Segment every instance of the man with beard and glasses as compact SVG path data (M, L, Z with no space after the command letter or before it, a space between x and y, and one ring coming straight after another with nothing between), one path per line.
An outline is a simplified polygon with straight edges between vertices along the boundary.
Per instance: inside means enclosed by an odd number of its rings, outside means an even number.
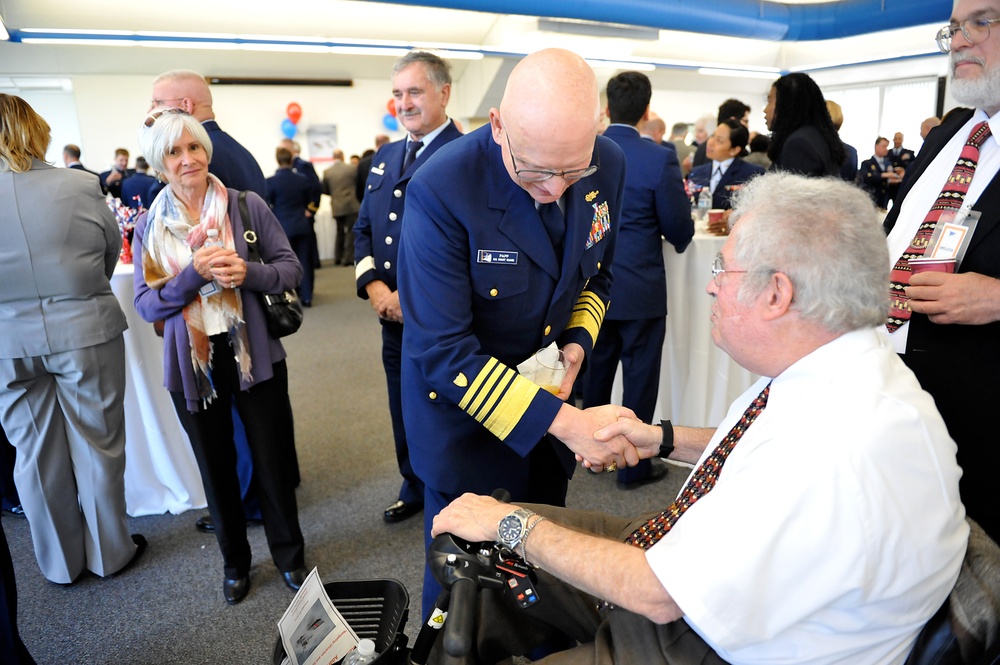
M886 327L897 351L933 397L958 448L958 460L963 469L959 492L968 512L994 540L1000 539L1000 486L996 481L996 470L1000 465L1000 438L990 416L1000 384L1000 278L1000 147L997 136L1000 131L1000 0L956 0L950 23L937 34L938 46L951 57L951 93L958 102L974 108L956 111L928 137L918 156L909 167L897 201L885 222L890 259L895 267L890 283L892 305ZM907 263L927 241L916 231L936 219L945 182L952 207L968 206L980 216L955 273L931 272L911 275Z

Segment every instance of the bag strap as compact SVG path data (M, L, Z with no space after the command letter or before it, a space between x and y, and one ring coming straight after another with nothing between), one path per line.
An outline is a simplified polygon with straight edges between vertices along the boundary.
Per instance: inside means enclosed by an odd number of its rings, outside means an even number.
M244 238L248 247L248 259L253 262L265 263L258 250L257 237L256 233L253 227L253 222L246 202L247 190L239 191L238 201L238 205L241 218L244 228Z

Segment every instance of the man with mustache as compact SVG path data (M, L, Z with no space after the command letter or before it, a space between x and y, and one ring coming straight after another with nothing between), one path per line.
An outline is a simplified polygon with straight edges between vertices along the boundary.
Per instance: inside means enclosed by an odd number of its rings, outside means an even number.
M369 300L381 323L383 345L382 358L387 380L390 413L398 466L403 479L397 500L384 510L383 519L390 523L402 521L420 512L424 505L424 484L412 469L402 414L400 386L400 369L403 329L403 318L397 290L397 256L407 190L411 178L420 166L442 146L462 135L446 112L451 90L450 63L429 52L412 51L395 62L393 70L393 94L398 119L408 133L405 139L384 145L373 157L367 172L358 176L368 178L355 229L354 251L357 292L360 298Z
M954 189L953 169L965 169L952 196L980 216L955 274L932 272L911 275L908 268L893 271L893 304L887 325L896 350L933 398L958 448L958 460L963 469L959 492L969 514L995 540L1000 540L1000 488L995 479L1000 462L1000 440L991 418L1000 381L1000 250L1000 146L997 142L1000 120L1000 0L956 0L950 23L937 34L938 46L951 56L951 92L956 101L975 108L958 111L930 135L910 167L896 204L885 221L890 259L899 268L898 259L911 254L910 244L919 245L917 229L931 219L945 181ZM981 143L977 151L971 143Z

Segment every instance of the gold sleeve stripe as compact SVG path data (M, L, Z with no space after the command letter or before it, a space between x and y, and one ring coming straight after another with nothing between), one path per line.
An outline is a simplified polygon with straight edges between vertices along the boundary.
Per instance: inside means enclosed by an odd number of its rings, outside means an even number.
M488 429L501 440L505 439L521 419L540 388L534 383L523 378L513 369L501 363L496 358L491 358L475 378L459 402L459 406Z
M483 368L475 378L463 396L459 403L459 407L469 412L469 407L475 397L480 390L487 379L499 364L497 359L491 357Z
M540 389L538 385L513 372L513 380L507 389L499 403L484 423L485 427L502 441L508 436L521 419Z
M580 327L584 328L592 338L592 344L596 342L597 336L606 312L606 305L592 291L584 291L576 303L567 328Z

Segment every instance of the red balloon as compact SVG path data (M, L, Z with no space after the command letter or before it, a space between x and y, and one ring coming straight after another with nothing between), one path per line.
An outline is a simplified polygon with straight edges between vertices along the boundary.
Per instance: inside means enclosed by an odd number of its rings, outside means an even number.
M387 104L387 109L389 114L393 117L397 117L397 112L394 99L390 99Z
M297 124L300 119L302 115L302 111L301 106L297 103L293 102L288 105L286 110L288 118L294 123Z

